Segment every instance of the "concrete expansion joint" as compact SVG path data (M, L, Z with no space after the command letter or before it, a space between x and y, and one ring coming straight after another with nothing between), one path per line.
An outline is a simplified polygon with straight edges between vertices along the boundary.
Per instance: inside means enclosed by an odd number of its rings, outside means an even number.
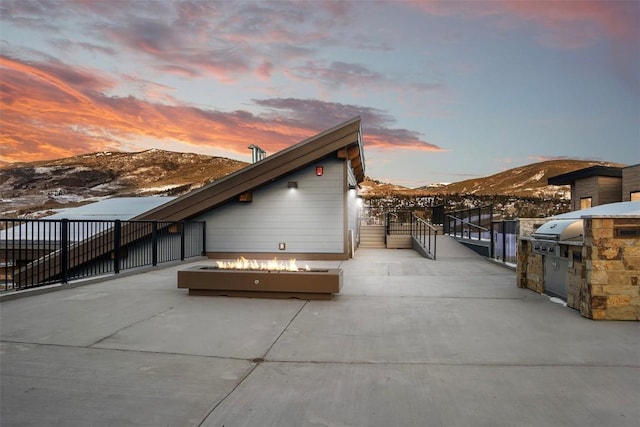
M307 300L301 306L284 327L280 333L269 346L261 357L256 357L248 360L252 364L250 368L246 373L225 396L212 406L198 425L198 427L203 425L203 424L219 406L225 402L245 381L255 370L259 365L266 362L265 359L267 355L289 327L293 321L297 318L301 311L305 308L309 301Z
M254 371L259 365L259 363L254 363L246 373L231 389L224 397L217 402L213 404L209 410L205 413L201 420L198 424L198 427L202 426L205 422L217 408L227 400L245 381Z
M504 368L534 368L538 367L545 368L553 367L564 368L582 368L595 369L602 368L609 369L613 368L626 369L640 369L640 364L608 364L586 363L534 363L512 362L451 362L421 361L407 362L397 361L393 362L389 361L372 361L368 360L354 361L332 361L310 360L285 360L256 358L251 360L256 366L260 364L309 365L328 365L355 366L361 365L382 366L422 366L445 367L471 367ZM253 362L255 359L262 359L258 362Z
M224 360L247 361L252 362L252 359L248 359L245 357L223 356L177 352L146 350L142 350L123 348L95 347L96 343L89 345L79 345L52 343L46 343L31 341L9 340L4 339L0 340L0 344L18 344L48 347L55 347L91 350L98 352L117 352L143 354L167 355L200 358Z
M352 366L363 365L386 366L445 366L460 367L464 366L473 367L512 367L516 368L555 367L586 368L611 368L640 369L640 364L571 363L534 363L512 362L454 362L420 361L407 362L399 361L377 361L365 360L343 361L303 360L266 359L262 357L257 357L249 359L245 357L219 356L172 352L161 351L135 350L119 348L106 348L64 344L46 343L41 343L30 341L11 340L3 339L0 343L32 345L34 346L53 347L74 348L101 351L147 354L173 355L203 358L244 361L252 364L250 371L238 382L239 386L259 364L286 364L335 365Z
M525 301L532 300L526 295L518 297L498 297L486 296L488 297L480 296L458 296L436 295L425 295L421 296L407 295L396 295L392 296L388 295L349 295L341 294L333 299L356 298L385 299L385 300L402 299L420 300L439 299L446 299L479 300L510 300Z
M292 317L282 330L280 333L274 340L261 357L255 358L258 359L263 359L260 361L264 361L267 355L271 350L275 344L276 344L292 323L306 306L309 302L307 299Z

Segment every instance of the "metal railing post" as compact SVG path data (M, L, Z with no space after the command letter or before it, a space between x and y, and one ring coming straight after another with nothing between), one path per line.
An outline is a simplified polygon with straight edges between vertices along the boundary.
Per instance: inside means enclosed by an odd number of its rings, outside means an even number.
M206 222L202 222L202 249L201 256L206 256Z
M152 221L152 266L157 266L158 260L158 227L157 220Z
M121 251L121 220L115 220L114 225L114 273L118 275L120 271Z
M437 248L437 230L438 229L434 230L434 246L433 255L433 259L436 260Z
M415 214L412 213L412 215L410 219L410 235L413 235L414 222L414 218Z
M180 260L184 262L185 256L185 230L184 221L180 221L179 223L180 237Z
M390 231L390 212L387 212L385 218L385 234L388 235Z
M490 224L490 256L491 258L495 258L495 247L494 240L495 232L494 221L492 220Z
M454 234L453 232L454 237L458 237L458 219L456 216L454 219Z
M68 283L68 257L69 253L68 236L68 226L69 222L68 219L61 219L61 240L60 244L61 246L60 259L60 263L61 283Z
M503 263L506 263L507 252L506 249L506 223L503 219L502 224L502 241L503 255L502 257Z

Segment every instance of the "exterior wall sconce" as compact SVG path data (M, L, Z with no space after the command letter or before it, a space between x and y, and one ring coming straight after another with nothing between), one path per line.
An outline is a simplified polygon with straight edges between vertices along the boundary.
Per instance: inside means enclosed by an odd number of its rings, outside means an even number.
M290 189L297 189L298 187L298 182L296 181L289 181L287 187Z
M323 174L323 166L316 166L316 175L318 176L322 176Z

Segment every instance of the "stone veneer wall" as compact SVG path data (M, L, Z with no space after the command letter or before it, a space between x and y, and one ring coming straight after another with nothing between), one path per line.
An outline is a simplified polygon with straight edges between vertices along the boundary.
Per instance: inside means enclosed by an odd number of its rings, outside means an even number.
M518 238L525 237L530 237L533 232L539 227L550 220L549 218L518 218Z
M531 242L527 240L536 229L543 224L549 221L549 218L520 218L518 221L518 232L516 270L516 274L518 287L527 288L539 293L543 293L543 282L544 278L543 274L542 255L531 253Z
M532 244L531 241L524 239L518 239L516 274L518 287L527 288L539 293L543 293L543 282L544 278L543 273L543 260L542 255L531 253Z
M586 283L585 259L583 253L584 248L581 244L580 246L568 246L568 254L569 264L567 276L567 306L575 309L581 311L581 306L582 300L587 288Z
M616 229L640 229L640 217L608 216L594 217L584 219L585 238L582 257L585 261L585 291L582 296L580 308L581 314L592 319L633 320L640 320L640 236L623 237L616 234Z
M579 310L583 316L591 319L624 320L640 320L640 236L622 237L617 235L616 230L621 228L640 229L640 217L608 216L584 218L584 246L568 246L569 266L567 276L567 306ZM517 277L517 287L527 288L539 293L544 291L543 255L530 253L532 244L526 237L518 240Z

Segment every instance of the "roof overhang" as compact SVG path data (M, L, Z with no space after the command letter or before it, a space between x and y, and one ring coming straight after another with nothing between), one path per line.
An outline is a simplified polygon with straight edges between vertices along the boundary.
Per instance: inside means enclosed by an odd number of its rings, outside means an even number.
M364 180L365 170L360 117L356 117L341 124L302 141L222 178L140 215L134 219L177 220L184 220L192 218L206 211L221 205L245 192L254 190L328 156L335 155L341 159L349 160L358 184Z
M548 178L548 185L571 185L577 180L596 176L611 177L622 177L622 168L617 167L601 166L594 166L566 173Z

